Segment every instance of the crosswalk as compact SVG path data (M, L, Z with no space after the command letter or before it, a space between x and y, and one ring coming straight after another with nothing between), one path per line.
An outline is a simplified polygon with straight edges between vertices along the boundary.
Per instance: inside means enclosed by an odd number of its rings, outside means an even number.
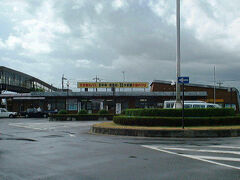
M37 130L48 130L61 129L68 128L81 127L85 126L87 127L91 125L97 123L93 121L89 122L88 121L84 122L52 122L34 123L10 123L7 125L12 126L23 128L25 128Z
M240 170L240 147L236 146L232 146L222 145L224 146L217 145L201 146L187 145L179 146L181 145L174 146L154 145L141 145L146 148L147 148L161 152L183 157L201 161L204 162L213 164L228 168L230 168Z

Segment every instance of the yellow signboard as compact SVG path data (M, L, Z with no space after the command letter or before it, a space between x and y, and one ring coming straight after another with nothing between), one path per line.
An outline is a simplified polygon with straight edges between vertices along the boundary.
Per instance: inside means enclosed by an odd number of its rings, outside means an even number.
M203 101L209 103L214 103L214 99L201 99L201 101ZM215 99L215 102L218 103L224 103L224 99Z
M148 88L149 86L150 85L146 82L78 82L77 85L78 88L113 88L111 87L120 88Z
M220 103L224 103L224 99L215 99L215 102ZM214 101L214 99L206 99L206 102L213 103Z

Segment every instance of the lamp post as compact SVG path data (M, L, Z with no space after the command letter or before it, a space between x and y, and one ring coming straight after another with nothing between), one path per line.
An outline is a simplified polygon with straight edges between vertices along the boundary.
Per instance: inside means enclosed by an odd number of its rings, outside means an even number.
M176 108L181 108L182 106L180 96L180 84L178 82L178 77L180 77L180 0L176 0L176 14L177 34L176 51L176 80L177 78L176 85Z

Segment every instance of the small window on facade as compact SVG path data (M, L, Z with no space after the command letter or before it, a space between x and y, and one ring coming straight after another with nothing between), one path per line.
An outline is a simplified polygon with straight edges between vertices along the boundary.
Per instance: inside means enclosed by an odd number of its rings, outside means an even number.
M200 105L195 105L197 104L193 105L193 108L200 108Z
M184 104L184 108L191 108L193 107L189 104Z

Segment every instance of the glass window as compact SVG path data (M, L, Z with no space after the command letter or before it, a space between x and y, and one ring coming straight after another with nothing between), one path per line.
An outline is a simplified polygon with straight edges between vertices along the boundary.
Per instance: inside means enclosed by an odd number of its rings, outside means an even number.
M74 111L78 110L77 109L77 99L67 99L67 110Z
M184 104L184 108L192 108L192 105L190 104Z
M92 103L91 102L87 102L87 110L91 110L92 108Z
M193 107L194 108L200 108L202 106L194 104Z
M77 109L77 104L68 104L68 110L72 111L76 111Z

